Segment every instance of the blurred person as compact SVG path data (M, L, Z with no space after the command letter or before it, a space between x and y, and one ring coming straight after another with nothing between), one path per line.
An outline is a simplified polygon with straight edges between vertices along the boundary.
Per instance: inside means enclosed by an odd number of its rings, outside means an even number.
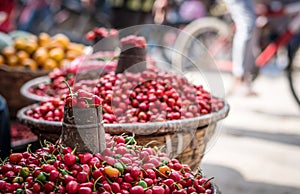
M116 0L111 0L112 12L112 18L111 22L113 27L118 29L125 28L131 26L143 24L159 23L160 25L164 20L166 15L166 11L168 0L122 0L124 1Z
M50 4L52 2L49 0L26 0L23 5L18 18L17 25L17 29L20 30L27 31L36 34L47 31L53 26L54 21L52 12Z
M57 3L51 3L51 8L53 9L54 21L53 27L50 30L50 34L62 33L68 36L72 41L81 43L88 44L85 40L85 34L89 31L95 27L111 27L109 19L110 17L110 6L107 0L61 0Z
M104 25L104 27L110 27L109 20L110 22L111 12L111 6L108 0L80 0L83 10L89 14L94 19L98 21Z
M11 31L14 30L15 26L14 18L16 5L14 0L1 0L0 3L0 31L6 33Z
M230 91L230 94L240 90L247 95L256 95L252 88L253 81L257 77L258 73L258 68L255 62L255 54L254 54L256 47L256 16L254 8L254 4L253 0L225 0L229 11L235 24L236 30L234 36L232 50L232 58L233 68L234 82Z
M0 94L0 158L3 159L9 156L11 148L11 144L10 127L10 123L9 114L6 101Z
M153 11L154 21L156 24L161 24L166 20L168 5L169 5L168 0L156 0L154 3L153 7Z
M154 6L154 10L157 10L154 15L155 17L155 21L156 23L160 23L164 20L164 24L168 25L177 26L177 27L183 24L183 25L188 23L192 21L207 15L207 6L204 0L182 0L172 1L162 0L158 0ZM165 17L163 17L163 14L165 14Z

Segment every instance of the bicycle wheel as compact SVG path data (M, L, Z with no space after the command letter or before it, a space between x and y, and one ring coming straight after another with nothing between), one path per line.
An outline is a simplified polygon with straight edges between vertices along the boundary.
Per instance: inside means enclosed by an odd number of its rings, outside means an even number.
M211 17L206 17L194 21L186 26L183 30L183 32L178 38L175 47L177 54L173 56L172 65L180 65L184 67L189 67L191 62L206 68L224 68L224 64L231 63L231 49L232 31L227 23L219 19ZM216 63L217 67L206 67L206 59L202 57L203 48L207 49ZM226 69L231 70L231 66L225 68ZM203 46L201 49L199 46L199 44Z
M299 106L300 106L300 45L298 45L298 47L293 56L292 60L290 61L290 65L288 69L288 78L290 87L292 94L294 97Z

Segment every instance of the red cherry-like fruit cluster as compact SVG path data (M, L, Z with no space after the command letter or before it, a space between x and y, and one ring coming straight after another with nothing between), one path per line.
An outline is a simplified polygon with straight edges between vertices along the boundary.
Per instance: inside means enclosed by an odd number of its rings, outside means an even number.
M63 120L64 112L64 101L63 101L59 99L52 99L52 100L45 102L40 102L40 105L29 110L27 110L25 114L36 119L52 121L61 121Z
M115 29L109 29L102 27L95 27L95 28L87 33L85 38L87 39L85 40L97 42L98 41L102 39L102 38L113 37L117 37L118 35L118 31Z
M69 147L63 147L60 143L52 144L46 142L45 146L32 153L29 148L26 152L20 153L12 153L7 160L0 164L0 193L9 193L24 194L43 193L95 194L99 193L108 194L187 194L193 193L212 194L212 188L210 180L203 177L200 171L193 172L187 164L181 164L178 160L169 158L163 153L157 152L150 148L136 145L135 139L130 136L125 137L121 136L112 136L106 135L106 149L101 153L77 153Z
M188 80L180 76L171 74L154 69L148 68L148 70L141 73L130 73L128 72L121 74L110 73L101 77L96 88L93 88L93 92L101 98L103 99L103 118L105 123L131 123L138 122L142 123L149 122L159 122L169 120L176 120L196 117L218 111L224 106L224 102L222 99L214 97L206 90L201 86L196 86L189 83Z
M146 48L147 46L147 44L146 39L142 36L128 35L130 36L125 37L120 40L120 42L122 46L127 45L131 45L132 47L141 48Z
M220 110L225 105L222 99L214 97L206 90L202 86L198 86L191 84L184 77L160 71L155 68L148 68L148 70L141 73L131 73L127 72L122 74L116 74L112 72L102 76L97 80L82 80L73 85L74 92L79 91L77 95L62 96L66 99L68 107L75 106L84 107L88 107L88 104L93 104L102 105L103 111L103 119L105 123L133 123L138 122L142 123L149 122L160 122L170 120L176 120L196 117ZM91 93L88 98L81 94L83 90ZM47 120L42 114L39 116L35 114L34 118L43 118Z
M113 71L115 70L117 63L115 59L115 54L112 52L98 52L89 56L84 56L76 59L70 63L70 65L59 69L57 68L52 71L48 74L50 81L49 83L41 83L30 88L28 90L29 93L44 97L60 97L66 93L67 93L68 89L64 81L67 81L72 87L73 85L78 87L82 86L82 85L76 76L84 73L88 71L93 71L90 69L96 69L98 72L101 68L103 73ZM76 79L76 84L75 82Z
M81 89L80 89L75 93L72 92L66 96L65 101L66 106L70 108L73 107L85 108L92 107L98 107L102 105L103 101L100 97L96 95Z

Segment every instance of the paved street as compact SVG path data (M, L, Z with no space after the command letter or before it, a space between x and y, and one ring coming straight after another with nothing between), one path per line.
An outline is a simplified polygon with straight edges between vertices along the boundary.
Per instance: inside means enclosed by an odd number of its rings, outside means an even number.
M207 177L214 176L216 184L218 185L224 194L238 194L247 193L272 194L300 194L300 109L296 104L290 93L287 80L283 75L277 76L272 76L264 74L259 77L255 85L255 88L259 95L256 97L246 97L239 95L230 96L227 99L231 107L229 115L225 120L222 127L221 132L213 146L210 146L202 161L202 168ZM223 74L225 89L228 89L230 82L230 76L227 74Z

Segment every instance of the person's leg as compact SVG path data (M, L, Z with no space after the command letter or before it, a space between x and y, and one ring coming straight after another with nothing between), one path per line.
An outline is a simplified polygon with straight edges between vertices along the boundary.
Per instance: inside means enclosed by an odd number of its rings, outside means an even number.
M252 0L227 0L228 8L230 12L236 27L236 30L233 41L232 56L233 70L233 74L235 78L235 85L239 85L245 81L249 87L253 79L252 78L256 72L257 68L255 65L255 58L253 53L255 44L255 23L256 17L254 11Z

